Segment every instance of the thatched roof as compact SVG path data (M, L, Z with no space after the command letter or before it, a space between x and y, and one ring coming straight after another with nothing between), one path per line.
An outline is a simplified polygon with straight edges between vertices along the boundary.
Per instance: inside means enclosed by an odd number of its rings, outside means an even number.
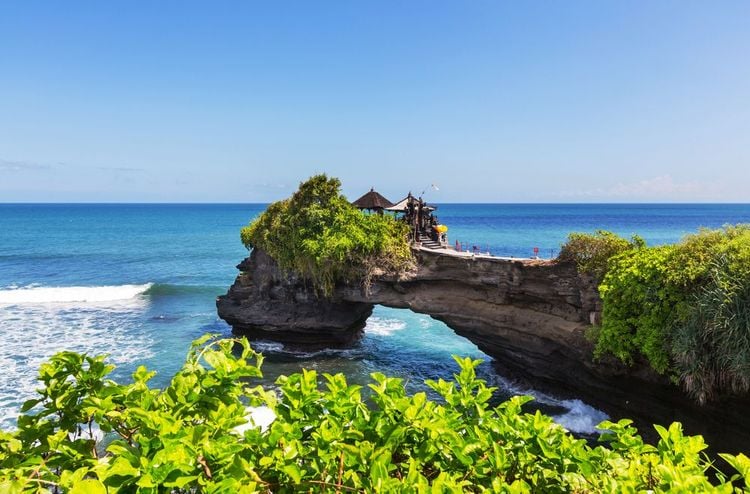
M388 211L402 212L406 211L409 202L413 201L416 206L417 202L419 201L410 194L408 196L389 207L384 209ZM437 206L425 204L423 208L429 211L433 211L437 209Z
M407 209L409 197L407 195L407 197L387 208L386 209L386 210L391 211L395 211L402 212L406 210Z
M371 190L358 199L352 202L353 205L361 209L368 209L373 210L390 208L393 204L383 196L372 189Z

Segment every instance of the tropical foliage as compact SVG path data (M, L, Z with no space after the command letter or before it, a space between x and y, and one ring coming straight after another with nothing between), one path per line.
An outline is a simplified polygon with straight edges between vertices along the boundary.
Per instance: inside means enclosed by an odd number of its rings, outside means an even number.
M647 247L639 241L630 242L607 232L598 232L596 236L574 235L563 250L580 251L581 238L585 238L587 245L609 245L582 251L613 252L603 263L599 255L578 255L565 258L579 261L581 270L589 270L600 276L599 292L603 302L602 325L594 331L597 355L612 354L629 363L642 357L657 371L680 381L686 390L702 403L722 393L745 393L750 391L750 225L737 225L715 230L704 229L674 245Z
M627 362L632 362L634 356L640 354L646 357L654 369L661 373L667 372L670 367L668 343L670 330L674 328L681 307L687 302L688 294L668 282L668 262L674 251L674 246L662 246L628 251L609 260L607 275L598 288L603 302L603 317L597 345L597 354L608 352Z
M592 274L601 280L607 269L607 262L611 257L634 248L645 246L645 241L636 235L629 241L612 232L604 230L597 230L594 234L584 233L570 233L557 258L561 261L570 261L576 263L580 271Z
M736 492L750 471L750 459L743 455L721 455L737 472L730 478L716 471L702 453L707 448L700 436L684 436L679 423L656 428L661 440L654 446L645 444L628 420L600 425L607 430L596 447L574 437L542 413L524 413L521 406L530 398L516 397L493 408L488 404L494 390L475 377L476 360L455 358L460 368L453 381L427 381L440 400L432 401L425 393L407 394L401 380L374 373L367 398L360 386L349 385L342 374L318 376L313 370L278 379L278 395L252 384L260 374L261 356L252 351L246 340L211 340L206 337L193 343L185 364L164 390L148 386L154 374L141 366L129 384L117 384L107 377L112 368L103 358L63 352L41 367L39 397L24 404L16 432L0 432L0 491L10 493L33 492L105 493L396 492ZM258 427L248 423L247 406L268 406L277 416L270 426Z
M241 240L248 249L257 247L265 251L276 260L282 269L293 272L310 281L315 288L325 295L329 294L338 281L363 281L366 287L374 274L400 275L409 270L413 264L406 225L387 215L365 214L350 204L340 191L340 180L322 175L316 175L300 185L299 190L287 199L271 204L266 211L241 231Z

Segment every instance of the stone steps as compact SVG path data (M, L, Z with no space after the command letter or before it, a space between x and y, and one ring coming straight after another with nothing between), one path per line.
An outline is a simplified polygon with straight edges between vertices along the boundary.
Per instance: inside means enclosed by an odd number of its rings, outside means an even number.
M439 242L434 240L428 236L421 234L418 239L422 247L433 249L442 249L443 247Z

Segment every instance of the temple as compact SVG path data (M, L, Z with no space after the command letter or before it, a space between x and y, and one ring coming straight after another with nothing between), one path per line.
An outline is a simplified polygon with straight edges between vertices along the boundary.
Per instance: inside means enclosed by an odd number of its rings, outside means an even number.
M437 206L428 204L420 197L416 199L410 192L405 198L393 204L373 188L351 204L362 210L378 214L391 213L410 226L410 241L418 246L433 249L450 249L447 236L448 227L440 223L435 213Z

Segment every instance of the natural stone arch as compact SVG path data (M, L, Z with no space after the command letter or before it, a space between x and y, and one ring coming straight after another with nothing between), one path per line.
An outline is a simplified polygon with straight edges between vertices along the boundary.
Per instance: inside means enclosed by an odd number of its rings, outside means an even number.
M569 368L590 360L591 346L583 335L589 321L598 316L599 302L593 280L577 273L575 266L548 261L459 256L426 250L415 250L418 270L404 278L375 278L367 291L358 284L338 285L330 298L318 298L305 281L280 271L274 260L262 251L255 250L238 267L241 272L228 294L217 300L219 313L237 332L298 345L345 345L356 339L375 305L407 309L430 316L445 323L460 335L469 339L487 354L501 359L507 365L529 368L531 362L546 362L537 370L557 376L560 368Z

